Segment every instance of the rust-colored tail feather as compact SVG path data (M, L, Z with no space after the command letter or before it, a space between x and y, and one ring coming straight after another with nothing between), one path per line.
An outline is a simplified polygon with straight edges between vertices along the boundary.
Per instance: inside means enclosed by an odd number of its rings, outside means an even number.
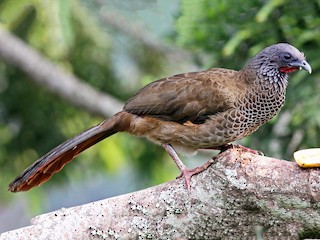
M120 120L124 112L117 114L111 118L106 120L100 124L89 129L70 139L59 145L36 161L26 169L9 184L8 190L12 192L26 191L33 187L37 186L46 181L55 173L59 171L76 156L83 151L93 145L107 137L112 135L119 131L125 130L124 122Z

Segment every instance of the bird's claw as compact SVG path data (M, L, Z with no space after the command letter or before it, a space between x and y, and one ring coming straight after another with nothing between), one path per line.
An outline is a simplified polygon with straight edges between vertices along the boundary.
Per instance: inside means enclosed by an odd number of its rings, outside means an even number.
M181 169L181 173L178 177L177 175L177 179L182 177L182 175L185 179L186 185L189 193L191 193L191 178L192 176L197 174L205 170L214 162L214 158L211 159L201 166L194 168L190 170L191 169L186 168L182 170Z

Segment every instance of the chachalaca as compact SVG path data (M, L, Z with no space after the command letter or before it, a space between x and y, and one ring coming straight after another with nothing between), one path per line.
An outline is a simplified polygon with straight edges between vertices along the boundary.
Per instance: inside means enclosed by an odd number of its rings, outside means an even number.
M304 54L294 47L285 43L279 43L266 48L252 58L242 70L237 71L220 68L214 68L204 71L179 74L152 82L140 90L131 98L126 103L123 110L98 125L91 128L68 140L55 148L36 161L10 183L9 192L25 191L46 181L55 173L59 171L78 154L98 142L118 132L126 132L138 136L143 136L155 143L161 144L173 159L179 168L186 181L187 187L190 191L190 180L191 176L205 169L206 165L190 171L177 156L176 151L194 152L200 149L223 149L227 144L245 137L252 133L278 113L284 102L289 73L302 69L311 73L311 67L305 59Z

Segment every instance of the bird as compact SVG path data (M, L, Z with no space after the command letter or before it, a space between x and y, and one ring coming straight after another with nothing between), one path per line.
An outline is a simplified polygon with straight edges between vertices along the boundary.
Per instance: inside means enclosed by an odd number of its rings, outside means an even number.
M102 140L118 132L126 132L135 136L144 137L153 142L162 146L172 158L181 172L180 176L184 176L187 189L191 189L191 176L205 170L208 164L194 169L188 169L178 156L177 152L193 153L200 149L218 149L223 150L234 142L251 134L277 114L280 110L284 103L289 74L299 70L305 70L311 74L312 70L303 53L293 46L287 43L277 43L262 50L255 56L239 71L221 68L213 68L203 71L180 74L158 80L147 85L134 94L125 104L122 110L99 124L81 133L59 145L40 158L27 168L9 184L8 190L12 192L26 191L46 181L55 173L59 171L69 162L81 152Z

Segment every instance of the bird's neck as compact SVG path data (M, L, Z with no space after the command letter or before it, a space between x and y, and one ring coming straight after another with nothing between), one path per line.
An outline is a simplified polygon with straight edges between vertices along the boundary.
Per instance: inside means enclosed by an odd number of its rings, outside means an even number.
M265 122L272 118L281 108L284 104L287 85L288 75L283 73L279 73L275 71L269 73L264 71L260 71L250 67L248 69L244 68L240 74L242 75L241 79L247 79L247 87L244 99L250 99L250 103L254 109L257 113L256 119L251 123L256 124L260 124Z
M245 115L247 120L248 125L254 129L268 121L278 113L283 105L285 100L285 95L288 75L282 75L280 79L275 79L274 76L261 73L257 75L257 72L250 71L243 71L245 72L240 74L245 74L247 81L247 87L243 96L243 100L240 103L239 109L245 108L242 106L250 106L250 111L245 111Z
M256 88L263 91L268 91L275 92L281 94L285 94L286 89L288 81L288 74L279 71L278 69L265 67L261 69L261 66L248 64L242 71L241 69L241 74L243 75L243 79L247 79L248 84L255 88Z
M268 75L264 73L260 74L257 74L256 78L254 83L255 87L259 88L264 91L269 91L275 94L275 93L280 94L285 94L288 81L288 75L283 73L275 75Z

